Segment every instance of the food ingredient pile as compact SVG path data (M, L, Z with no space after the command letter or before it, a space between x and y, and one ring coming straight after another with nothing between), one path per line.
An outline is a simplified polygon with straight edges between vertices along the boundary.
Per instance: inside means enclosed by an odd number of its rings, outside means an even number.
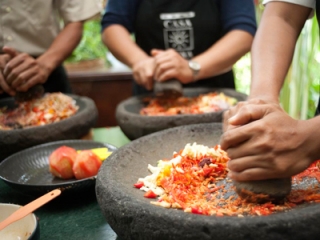
M214 93L202 94L196 97L184 97L184 96L177 98L162 98L164 97L146 98L144 101L148 103L147 106L141 109L140 112L141 115L152 116L163 116L183 114L199 114L204 113L215 112L227 109L236 104L237 100L235 98L229 97L222 93L212 92Z
M292 178L293 187L291 192L282 202L252 203L240 198L235 192L235 189L227 175L228 171L227 166L229 159L226 152L221 149L219 145L213 147L209 147L195 143L187 144L182 150L173 153L172 159L167 159L159 160L157 166L147 165L151 175L139 179L134 185L138 189L145 191L144 197L158 199L150 202L152 204L167 208L177 208L187 212L198 214L222 216L236 216L241 217L251 215L267 215L281 211L287 211L301 204L320 202L320 191L319 186L320 177L319 162L315 162L308 169Z
M14 109L10 109L4 108L0 109L0 130L7 130L23 128L35 126L39 126L60 121L69 117L73 115L78 111L78 107L75 102L71 97L61 93L47 93L41 98L19 103L18 107Z

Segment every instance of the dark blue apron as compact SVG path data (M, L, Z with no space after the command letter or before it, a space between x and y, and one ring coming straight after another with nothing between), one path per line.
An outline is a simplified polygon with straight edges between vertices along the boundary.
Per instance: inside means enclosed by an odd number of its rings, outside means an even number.
M212 0L142 0L137 15L135 26L135 36L137 44L149 55L152 48L163 49L172 48L179 52L184 58L189 59L202 53L209 48L223 36L220 14L216 1ZM224 74L201 80L194 83L184 85L184 87L214 87L235 88L233 72L230 71ZM148 93L146 89L134 83L134 95Z

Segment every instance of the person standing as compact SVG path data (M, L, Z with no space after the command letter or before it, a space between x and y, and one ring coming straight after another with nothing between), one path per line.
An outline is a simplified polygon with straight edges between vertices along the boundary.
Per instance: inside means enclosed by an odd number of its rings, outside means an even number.
M296 42L306 20L316 12L318 19L320 15L320 0L306 0L302 1L296 0L264 0L265 8L252 48L252 81L251 90L248 101L239 104L225 113L224 118L224 132L220 142L222 149L226 150L231 159L228 166L230 170L229 176L233 179L239 181L247 181L290 177L306 169L312 163L320 158L320 127L320 116L305 120L296 120L289 116L281 107L279 100L279 95L292 60ZM316 114L319 115L319 103Z
M48 0L44 1L38 0L27 1L5 0L0 0L0 98L13 96L18 92L24 92L38 84L43 84L44 88L46 92L59 92L70 93L71 89L66 72L62 64L65 59L71 54L81 40L84 21L101 13L100 1L96 0L91 1L81 0Z
M256 29L256 25L254 5L252 0L245 0L241 1L235 0L154 0L150 1L144 0L108 0L105 13L101 21L103 42L117 59L132 68L134 80L134 95L139 95L152 91L154 80L162 82L174 78L178 79L185 87L193 87L197 86L223 88L236 88L232 68L233 64L249 51ZM134 34L135 41L132 40L131 34Z

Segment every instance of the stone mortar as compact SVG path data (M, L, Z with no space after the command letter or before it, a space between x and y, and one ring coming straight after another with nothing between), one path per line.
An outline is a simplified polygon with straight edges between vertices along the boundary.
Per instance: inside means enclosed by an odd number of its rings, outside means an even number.
M104 216L109 224L122 240L199 240L207 240L211 239L218 240L285 240L318 239L320 232L320 210L319 205L301 206L290 211L273 214L268 216L232 217L224 217L208 216L186 213L176 209L167 209L150 204L150 199L143 198L143 192L133 187L139 178L150 174L147 169L148 164L155 165L159 159L171 157L173 152L182 149L186 143L196 143L211 146L218 144L222 131L221 124L217 123L182 126L162 131L142 137L120 148L104 162L97 176L96 191L97 200Z
M78 113L68 118L58 122L42 126L11 130L0 130L0 162L12 154L24 149L37 145L53 141L73 139L78 139L86 135L95 124L98 117L98 112L94 102L88 98L69 94L76 102L79 107ZM0 107L7 106L12 106L14 102L13 98L7 98L0 101Z
M125 100L118 104L116 111L116 120L121 129L130 140L133 140L146 135L162 130L178 126L201 123L222 122L223 111L201 114L189 114L170 116L143 116L138 113L145 106L143 100L146 96L151 97L154 95L150 94L151 95L136 96ZM187 88L183 90L184 96L190 97L199 96L200 94L218 91L218 92L222 92L231 97L233 97L240 101L245 101L248 96L232 89L198 88Z

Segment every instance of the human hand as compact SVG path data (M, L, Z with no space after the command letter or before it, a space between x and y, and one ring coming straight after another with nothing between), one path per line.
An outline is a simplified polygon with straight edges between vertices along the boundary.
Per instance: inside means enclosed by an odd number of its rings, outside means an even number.
M3 74L3 71L6 65L9 61L11 59L10 55L6 54L0 54L0 94L4 93L2 92L7 92L8 94L13 95L15 94L13 90L14 89L11 89L5 80L5 78Z
M148 90L152 90L153 87L154 75L155 60L153 57L149 57L145 59L138 62L134 64L132 68L133 74L133 76L137 84L138 84L145 87Z
M239 106L232 118L228 119L228 124L234 127L227 127L221 138L221 148L227 151L228 155L231 159L228 164L229 171L229 177L237 181L247 181L290 177L304 170L315 160L310 154L309 148L313 144L308 140L308 136L314 132L307 121L296 120L287 115L279 105L274 103L268 103L261 101L249 101Z
M189 66L188 61L184 58L176 51L174 49L162 50L152 49L151 54L155 59L155 69L154 80L162 82L174 78L185 84L193 81L193 73Z
M4 52L11 56L12 59L7 63L4 69L3 73L7 83L10 87L16 91L20 91L24 92L33 86L37 84L43 84L47 79L50 73L50 71L46 68L39 62L31 56L25 53L18 53L15 49L7 47L3 47L3 52Z
M229 119L236 115L237 115L237 113L241 111L243 107L249 104L262 104L267 103L260 99L253 99L251 100L239 102L234 106L229 108L228 110L224 111L223 116L223 132L224 132L231 129L236 127L238 125L243 125L248 123L251 121L250 116L246 116L246 118L235 118L232 123L233 124L230 124Z

